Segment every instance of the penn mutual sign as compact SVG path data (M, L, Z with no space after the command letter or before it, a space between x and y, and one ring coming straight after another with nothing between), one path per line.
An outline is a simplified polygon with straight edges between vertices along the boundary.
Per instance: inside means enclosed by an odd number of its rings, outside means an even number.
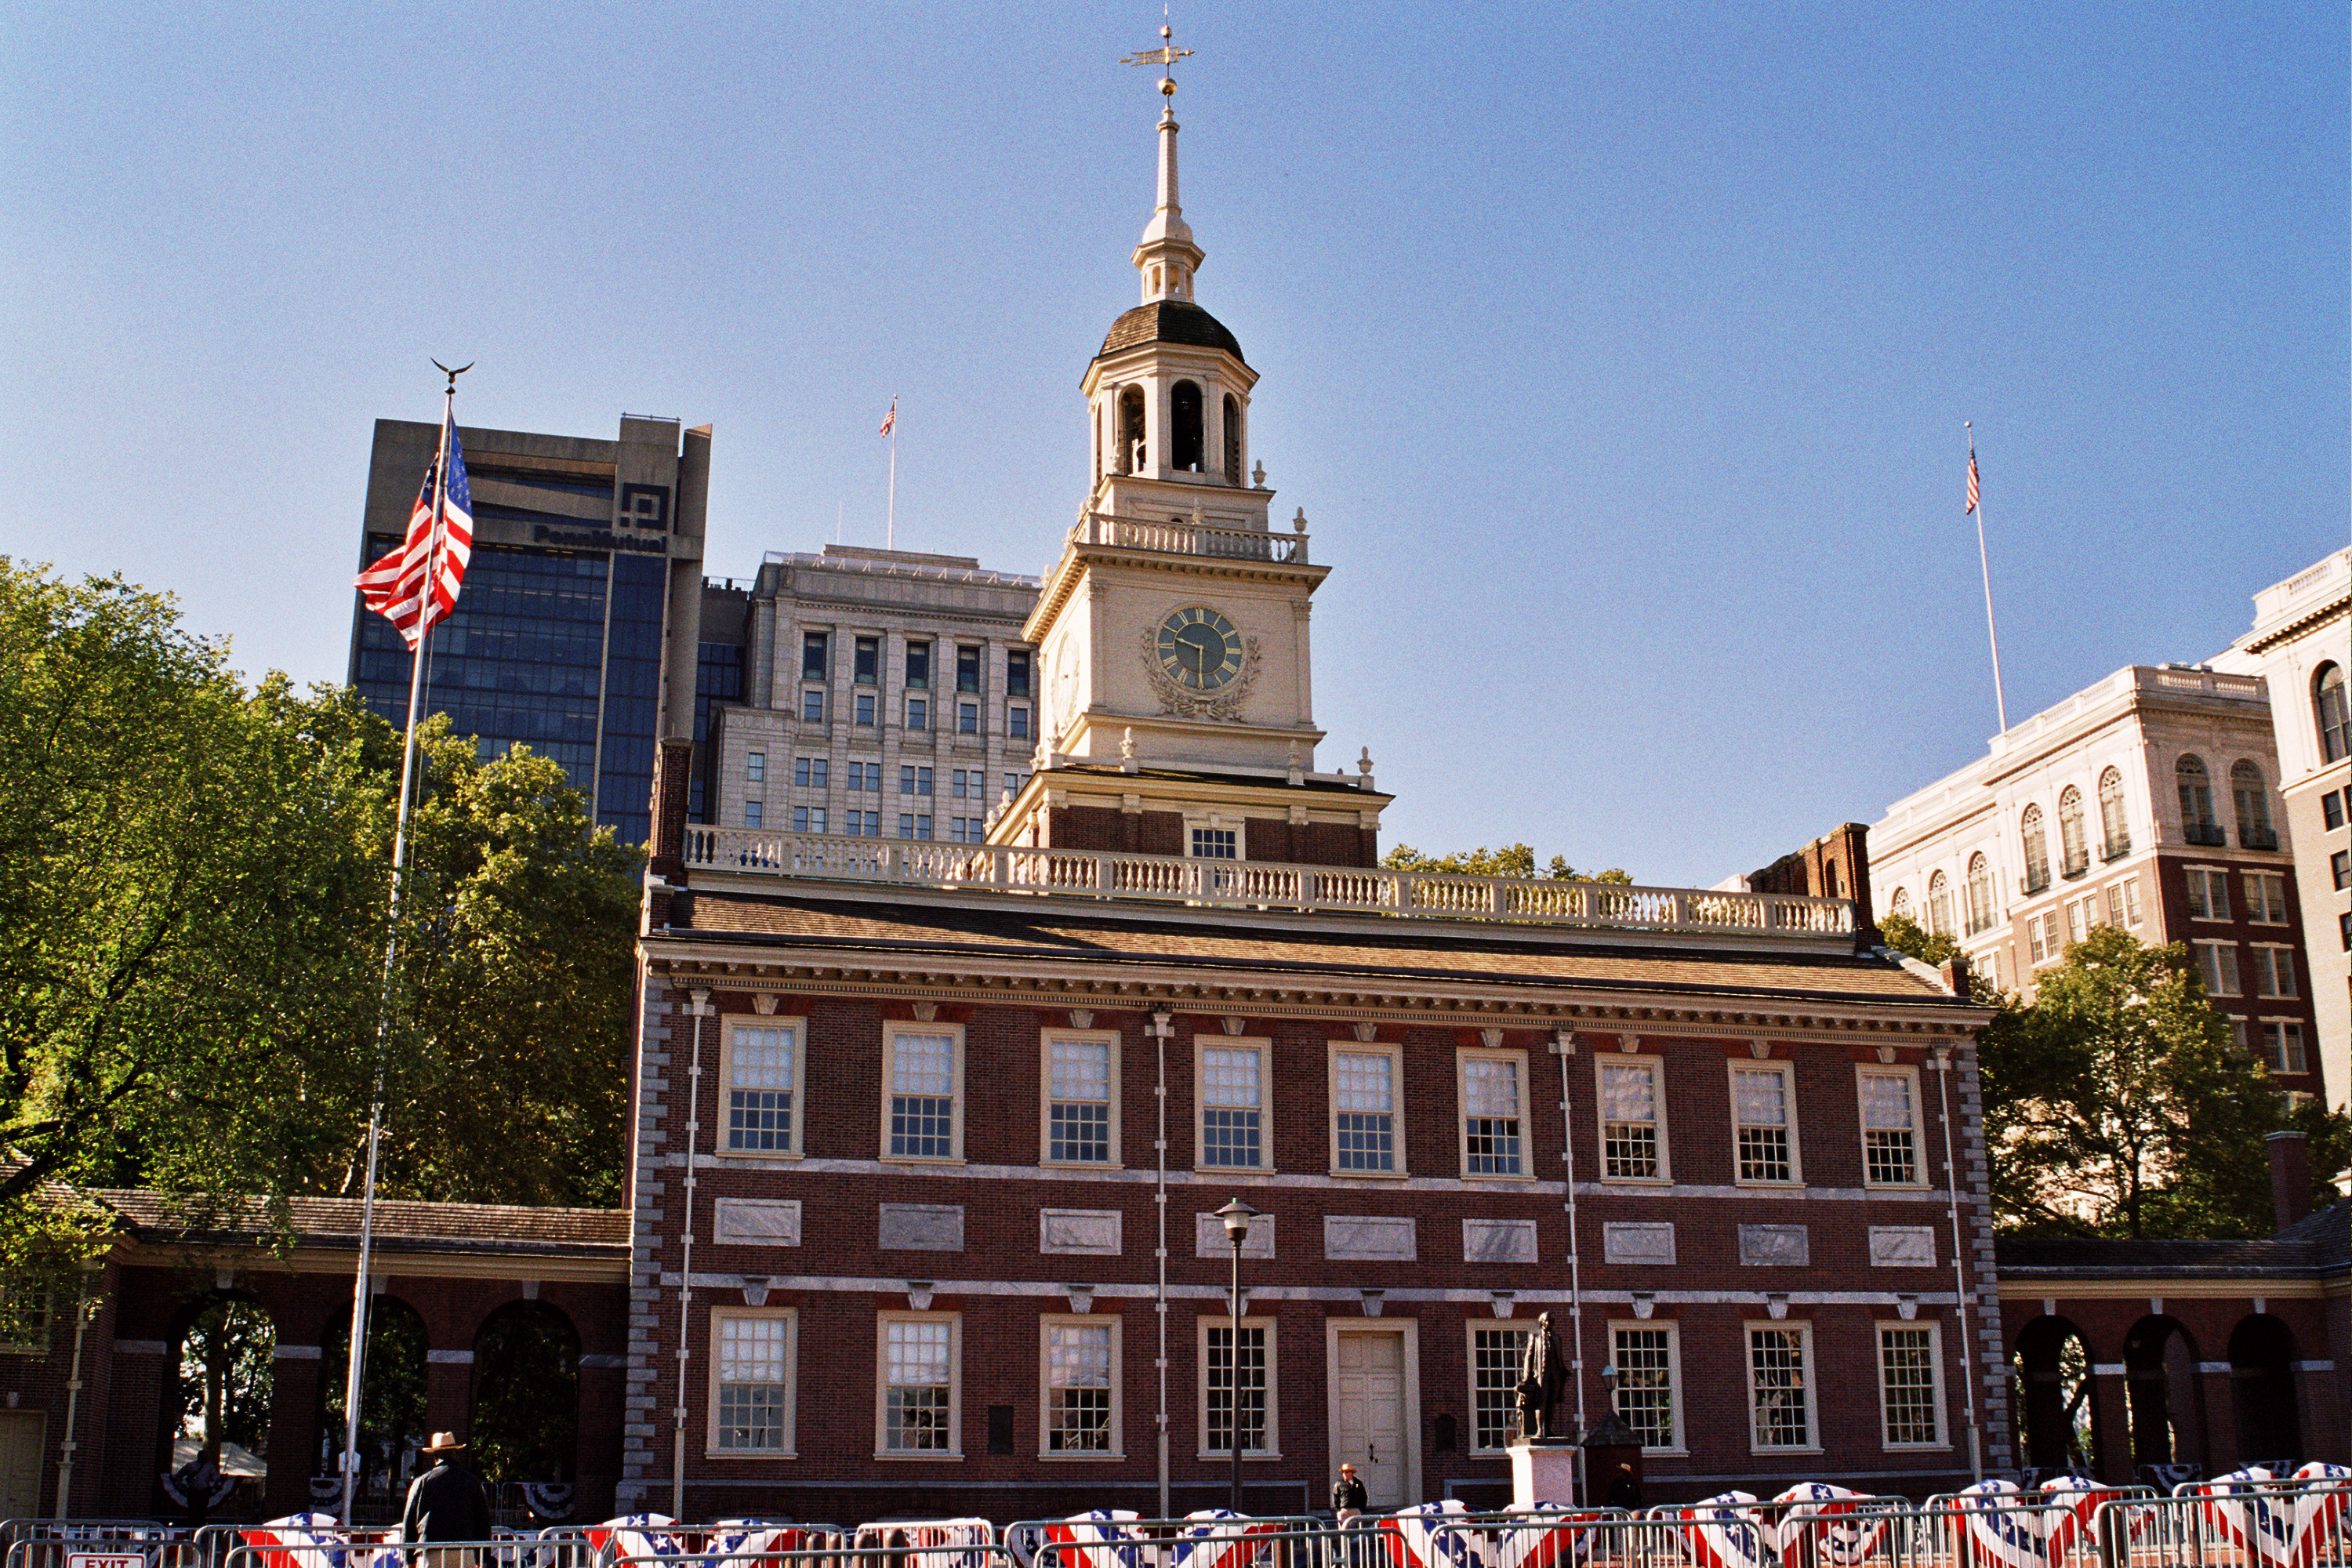
M541 524L533 526L532 542L570 547L667 554L668 545L667 536L616 532L610 530L562 530Z

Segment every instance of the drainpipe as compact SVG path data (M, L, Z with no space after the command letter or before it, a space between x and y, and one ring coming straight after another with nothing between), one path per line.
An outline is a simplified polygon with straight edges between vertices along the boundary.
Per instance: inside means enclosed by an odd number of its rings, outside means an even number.
M1168 1398L1168 1307L1167 1286L1168 1235L1166 1043L1173 1032L1171 1012L1154 1011L1148 1031L1156 1041L1158 1121L1156 1189L1158 1228L1155 1309L1158 1324L1158 1358L1157 1467L1159 1518L1171 1518L1171 1478Z
M694 1238L692 1214L697 1178L695 1162L698 1130L700 1063L699 1055L703 1019L709 1014L708 988L691 990L688 1011L694 1019L688 1082L681 1217L682 1247L678 1302L679 1321L677 1352L678 1373L674 1417L672 1518L683 1521L686 1517L683 1502L687 1444L688 1380L690 1348L688 1329Z
M1581 1440L1588 1431L1585 1388L1582 1374L1580 1263L1573 1152L1573 1121L1569 1060L1577 1053L1573 1030L1558 1029L1552 1049L1560 1065L1565 1207L1568 1219L1568 1251L1570 1288L1570 1367L1576 1390L1579 1441L1575 1460L1579 1505L1589 1493L1589 1479L1585 1474L1585 1454Z
M1948 1047L1936 1047L1932 1055L1939 1089L1939 1119L1943 1123L1947 1181L1949 1193L1956 1294L1965 1372L1963 1385L1972 1473L1976 1481L1984 1479L1978 1408L1979 1358L1971 1339L1965 1258L1958 1203L1958 1173L1954 1163L1948 1088L1951 1060Z
M77 1447L76 1432L79 1395L82 1386L81 1371L85 1335L89 1323L95 1314L89 1297L88 1274L85 1268L79 1284L75 1307L75 1333L68 1383L68 1399L59 1459L55 1519L61 1521L70 1518L70 1490Z

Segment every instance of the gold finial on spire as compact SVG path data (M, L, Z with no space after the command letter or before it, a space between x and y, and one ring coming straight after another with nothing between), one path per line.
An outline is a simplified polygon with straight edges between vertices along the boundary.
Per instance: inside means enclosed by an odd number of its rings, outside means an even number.
M1162 79L1160 89L1164 97L1172 97L1177 87L1168 70L1176 60L1192 56L1195 51L1175 47L1172 43L1172 30L1166 21L1163 13L1163 25L1160 31L1161 44L1160 47L1122 58L1120 63L1130 65L1160 64L1162 68Z

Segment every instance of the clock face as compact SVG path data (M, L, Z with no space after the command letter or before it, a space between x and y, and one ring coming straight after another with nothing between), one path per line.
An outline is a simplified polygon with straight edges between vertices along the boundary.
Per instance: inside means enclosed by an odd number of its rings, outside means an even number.
M1171 613L1158 626L1154 647L1163 671L1177 685L1188 690L1209 691L1223 688L1235 679L1243 668L1243 644L1238 631L1223 615L1202 606L1188 606Z

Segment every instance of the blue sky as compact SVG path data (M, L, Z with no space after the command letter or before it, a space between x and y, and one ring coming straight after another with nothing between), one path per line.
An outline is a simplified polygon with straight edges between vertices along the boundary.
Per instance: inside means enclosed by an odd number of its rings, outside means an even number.
M1262 374L1251 426L1283 515L1303 505L1331 574L1315 618L1325 767L1370 747L1396 805L1388 837L1439 849L1513 840L1664 883L1711 883L1885 804L1978 753L1994 727L1974 532L1960 515L1965 418L1978 427L2011 715L2025 716L2127 662L2209 657L2248 624L2251 594L2347 542L2347 34L2341 5L1666 4L1535 5L1179 6L1186 213L1208 255L1198 289ZM0 552L165 587L247 668L340 680L373 419L436 416L431 356L473 358L460 417L476 425L610 437L623 410L715 425L709 571L746 576L762 551L881 539L884 407L900 395L899 543L1040 571L1083 494L1087 448L1078 376L1137 282L1125 258L1149 211L1156 92L1118 57L1154 43L1158 6L17 6L0 77L0 363L8 389Z

